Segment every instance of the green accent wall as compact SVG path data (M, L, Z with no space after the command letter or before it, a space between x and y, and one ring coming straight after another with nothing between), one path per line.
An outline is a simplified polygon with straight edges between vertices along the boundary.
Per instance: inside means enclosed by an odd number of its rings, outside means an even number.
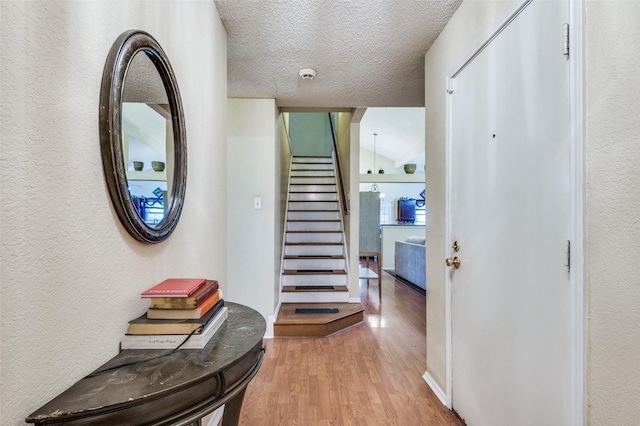
M332 141L328 113L290 113L289 118L289 130L292 152L296 156L330 156L332 151Z

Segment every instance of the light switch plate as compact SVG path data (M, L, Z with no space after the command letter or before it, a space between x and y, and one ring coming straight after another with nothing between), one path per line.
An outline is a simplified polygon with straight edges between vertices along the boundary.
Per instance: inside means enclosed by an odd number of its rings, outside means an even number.
M261 209L261 197L254 197L253 204L254 209Z

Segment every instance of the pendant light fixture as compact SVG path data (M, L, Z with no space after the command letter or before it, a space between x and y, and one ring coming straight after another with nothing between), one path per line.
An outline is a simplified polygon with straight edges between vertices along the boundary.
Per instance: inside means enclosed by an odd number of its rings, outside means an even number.
M374 156L374 163L373 170L375 174L376 168L376 156L377 158L376 145L377 133L373 133L374 139L374 144L373 142L374 150L373 148ZM379 192L379 188L378 184L374 182L371 187L370 192Z

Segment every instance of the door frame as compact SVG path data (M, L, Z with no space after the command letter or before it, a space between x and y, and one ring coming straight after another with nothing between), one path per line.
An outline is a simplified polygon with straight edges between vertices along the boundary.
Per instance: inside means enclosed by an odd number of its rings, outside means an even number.
M571 426L586 426L586 346L585 332L586 328L584 278L584 194L585 168L584 145L584 35L583 30L584 0L566 0L568 9L570 46L569 66L571 162L570 179L570 257L571 261L569 314L570 318L570 361L571 367L569 397ZM445 179L445 230L444 253L449 253L452 236L451 222L452 144L452 108L451 95L455 88L455 77L499 35L533 0L515 0L495 26L483 34L473 48L445 78L446 98ZM446 386L444 402L449 409L453 408L452 393L453 370L452 365L452 289L451 276L443 265L445 277L446 365Z

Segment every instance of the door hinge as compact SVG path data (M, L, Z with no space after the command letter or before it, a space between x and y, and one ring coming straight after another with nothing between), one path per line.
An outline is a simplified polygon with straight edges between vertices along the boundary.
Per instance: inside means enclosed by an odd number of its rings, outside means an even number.
M570 272L571 266L571 245L570 240L567 240L565 246L565 270L566 272Z
M453 80L452 78L448 80L447 91L448 94L452 94L454 91L454 78Z
M569 24L564 22L563 27L563 52L564 56L569 56L570 52L570 48L569 29Z

